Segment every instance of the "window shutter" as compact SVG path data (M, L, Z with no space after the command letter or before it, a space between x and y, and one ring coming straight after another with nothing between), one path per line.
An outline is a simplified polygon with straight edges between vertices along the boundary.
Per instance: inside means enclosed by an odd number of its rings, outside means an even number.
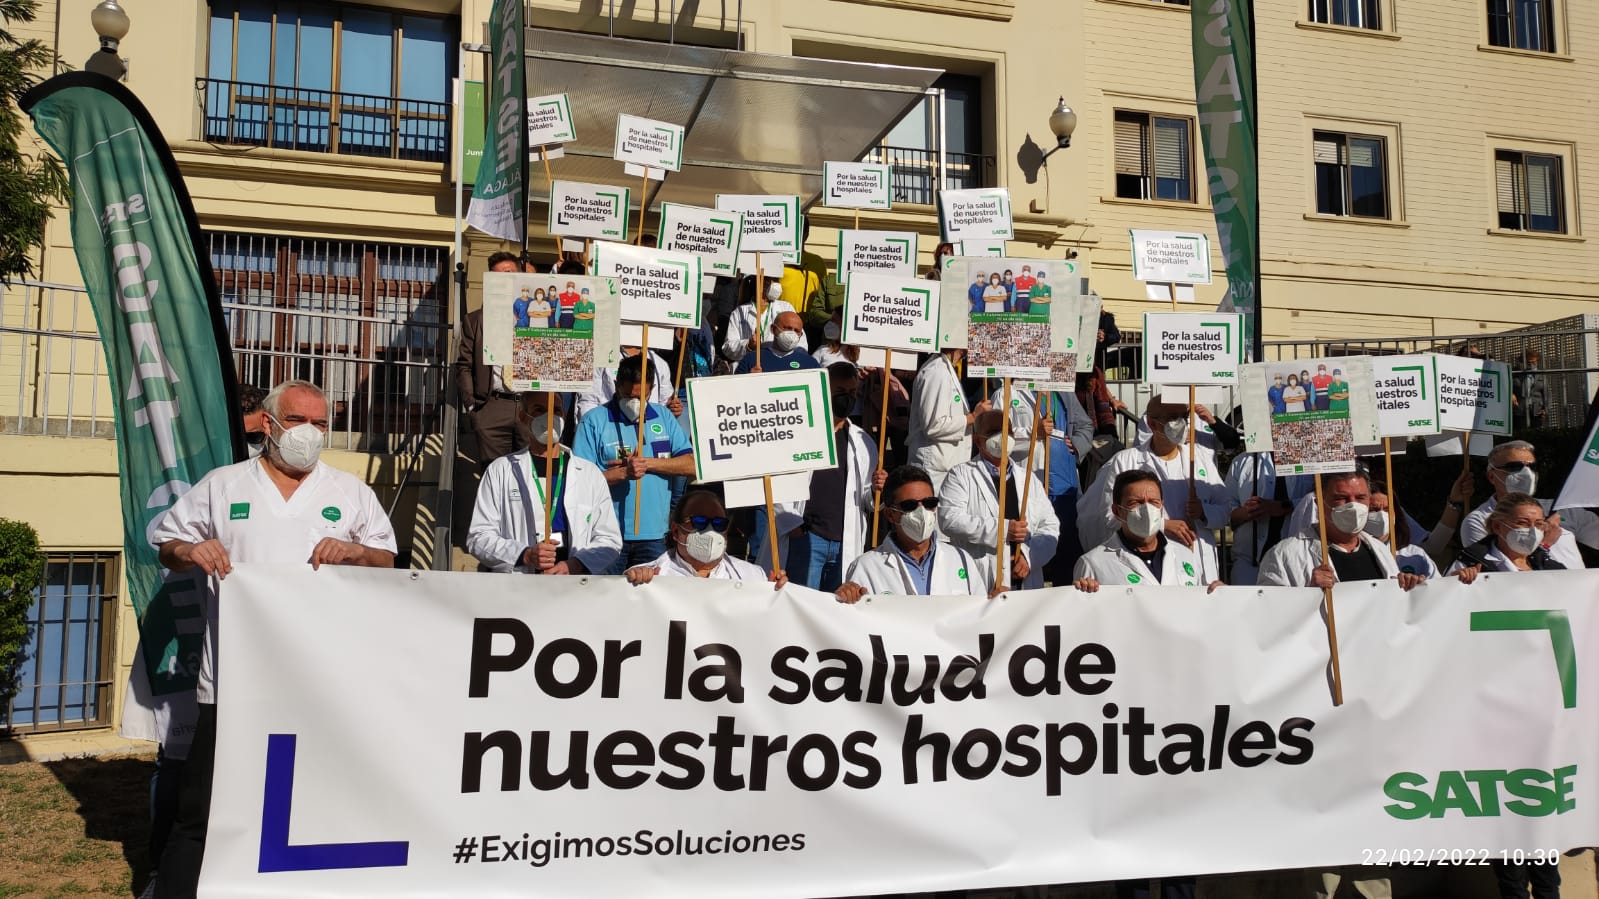
M1320 164L1341 164L1347 160L1340 151L1341 148L1339 142L1319 135L1313 142L1313 152L1314 162Z
M1191 155L1189 148L1189 129L1187 120L1171 119L1157 119L1155 125L1155 175L1160 178L1186 181L1189 177L1189 166Z
M1526 165L1530 211L1533 216L1551 216L1559 205L1554 192L1558 189L1557 161L1546 156L1526 159Z
M1526 211L1524 202L1520 202L1519 180L1515 161L1504 154L1499 154L1495 161L1495 184L1497 204L1497 210L1502 213L1522 214Z
M1143 117L1117 113L1114 136L1116 159L1116 174L1121 175L1146 176L1145 127Z

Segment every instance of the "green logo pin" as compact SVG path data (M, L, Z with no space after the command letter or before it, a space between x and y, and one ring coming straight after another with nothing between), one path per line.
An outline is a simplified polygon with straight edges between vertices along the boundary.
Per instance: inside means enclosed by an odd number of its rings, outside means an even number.
M658 424L652 424L650 428L652 434L660 435L665 432L663 426L657 423Z
M249 518L250 514L250 503L234 503L230 505L230 520L244 520Z
M960 568L957 573L958 578L965 580L968 576L965 568Z
M1191 563L1184 562L1182 566L1184 573L1192 577L1195 573L1194 568Z
M1137 584L1141 582L1142 577L1135 573L1129 573L1127 576L1127 582L1131 584Z
M335 506L328 506L321 510L322 517L331 522L338 522L342 517L341 510Z

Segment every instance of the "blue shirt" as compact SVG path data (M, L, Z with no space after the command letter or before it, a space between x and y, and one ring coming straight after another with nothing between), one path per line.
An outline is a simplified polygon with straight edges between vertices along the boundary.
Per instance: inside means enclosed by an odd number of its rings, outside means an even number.
M625 479L609 487L624 541L659 539L667 533L671 492L669 477L651 473L638 480ZM613 461L631 453L637 445L638 423L625 419L614 396L610 401L586 414L578 425L572 451L604 469ZM692 454L692 444L674 416L662 405L650 403L645 414L645 457L676 457ZM634 490L642 492L638 532L634 532Z
M778 355L772 346L766 345L761 348L759 355L762 372L771 372L819 368L819 363L807 352L797 347L786 356ZM734 372L740 374L752 372L756 354L748 353L740 361Z
M515 317L515 327L520 328L527 328L531 327L528 312L530 301L519 298L513 302L513 313Z
M889 546L903 561L915 591L917 595L930 595L930 584L938 541L936 536L932 541L927 552L921 561L917 561L901 548L897 540L892 537L887 541Z
M1051 499L1080 489L1076 456L1069 447L1069 433L1070 421L1065 402L1061 393L1052 391L1049 412L1057 427L1068 435L1064 437L1051 437L1049 443L1050 460L1049 483L1046 487Z

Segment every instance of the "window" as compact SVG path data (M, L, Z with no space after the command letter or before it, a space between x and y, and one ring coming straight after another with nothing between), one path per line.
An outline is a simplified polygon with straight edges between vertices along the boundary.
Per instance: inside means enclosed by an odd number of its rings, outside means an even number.
M1495 154L1495 184L1499 229L1551 233L1566 233L1561 156L1498 150Z
M0 729L21 732L78 729L109 725L112 706L111 688L115 661L114 625L117 605L115 555L106 554L66 554L47 556L45 579L35 593L28 619L29 635L19 669L19 688L0 722Z
M864 161L890 163L895 201L899 202L932 204L937 178L939 122L937 98L927 97L897 123L879 145L868 152ZM935 81L933 87L944 91L946 188L965 189L993 186L994 158L982 155L984 127L981 78L947 73Z
M355 7L273 0L212 0L205 105L205 140L220 142L439 162L448 158L448 88L455 69L456 44L452 25L443 19Z
M1487 7L1489 43L1493 46L1553 53L1556 49L1554 38L1554 0L1488 0Z
M1317 131L1313 133L1313 153L1318 214L1385 219L1390 217L1386 164L1386 139L1374 136Z
M1378 30L1382 29L1380 10L1381 0L1309 0L1309 17L1311 21L1323 24Z
M1194 202L1192 119L1161 116L1148 113L1117 110L1115 114L1115 158L1116 196L1121 198Z

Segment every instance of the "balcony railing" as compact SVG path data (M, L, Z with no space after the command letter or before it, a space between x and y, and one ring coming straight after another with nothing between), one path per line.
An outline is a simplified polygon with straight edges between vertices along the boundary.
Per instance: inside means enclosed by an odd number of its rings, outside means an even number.
M932 205L938 188L939 151L879 145L868 152L862 161L889 164L894 202ZM946 167L943 187L947 189L968 189L994 186L995 157L975 154L945 152Z
M205 115L203 139L212 143L267 147L325 153L433 162L448 161L450 149L450 115L447 103L294 88L264 84L197 78L196 87L203 95Z

